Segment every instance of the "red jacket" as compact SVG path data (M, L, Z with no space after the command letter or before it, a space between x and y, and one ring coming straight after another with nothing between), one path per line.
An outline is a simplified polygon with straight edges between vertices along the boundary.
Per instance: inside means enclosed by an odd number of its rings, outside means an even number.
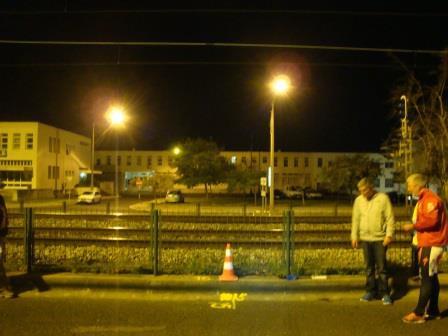
M445 209L443 202L438 195L428 189L424 188L419 192L419 200L417 204L417 219L414 227L417 232L418 245L419 247L440 246L444 246L448 245L448 227Z

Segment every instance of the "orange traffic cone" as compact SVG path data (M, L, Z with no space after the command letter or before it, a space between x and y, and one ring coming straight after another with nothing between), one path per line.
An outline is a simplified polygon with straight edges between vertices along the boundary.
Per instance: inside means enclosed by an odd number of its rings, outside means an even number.
M219 276L219 280L222 281L234 281L238 280L238 277L234 274L233 263L233 259L232 252L230 247L230 243L227 243L225 253L225 259L224 261L223 272L221 276Z

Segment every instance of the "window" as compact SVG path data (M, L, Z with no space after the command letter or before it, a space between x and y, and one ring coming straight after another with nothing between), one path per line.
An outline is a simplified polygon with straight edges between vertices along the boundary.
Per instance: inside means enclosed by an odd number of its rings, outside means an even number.
M141 156L137 156L136 159L136 164L139 166L141 166L142 162Z
M51 179L52 177L52 166L48 166L48 179Z
M33 149L33 141L34 143L33 133L27 133L26 136L26 149L29 150Z
M307 156L304 160L304 165L305 167L309 167L309 159Z
M267 164L267 157L265 156L263 156L262 161L263 164Z
M246 161L246 157L244 156L242 156L241 160L242 164L246 164L247 162Z
M13 136L13 149L20 149L21 135L20 133L14 133Z
M118 156L117 159L117 165L120 166L121 166L121 156Z
M289 164L288 159L289 158L285 157L283 163L284 167L288 167Z
M373 182L374 182L374 186L377 188L379 188L381 183L380 184L380 180L379 178L375 178Z
M132 160L131 156L127 156L126 160L126 164L127 166L131 166Z
M323 164L323 159L322 158L318 158L317 161L317 167L322 168Z
M163 162L163 159L160 155L158 158L158 165L161 166L162 166Z
M152 166L152 158L153 157L149 156L147 158L147 166L150 167Z
M49 152L58 153L59 153L60 145L60 139L56 137L49 137Z
M171 167L173 159L171 156L168 156L167 161L168 159L168 165L170 165Z
M7 151L8 145L8 134L6 133L1 133L0 138L0 143L1 149Z
M298 158L294 158L294 167L298 167L299 163L299 159Z
M386 178L385 181L385 187L388 188L392 188L394 187L394 183L393 178Z
M96 166L100 166L101 164L101 160L99 157L96 161Z
M110 166L112 161L111 157L109 154L106 159L107 165Z
M274 167L277 167L277 157L274 157Z
M48 179L58 179L59 177L59 166L48 166Z

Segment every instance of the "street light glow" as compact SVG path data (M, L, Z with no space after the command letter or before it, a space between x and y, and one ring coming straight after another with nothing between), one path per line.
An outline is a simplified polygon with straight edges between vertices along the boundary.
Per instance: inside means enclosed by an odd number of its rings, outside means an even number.
M126 117L123 107L119 106L115 106L111 107L107 117L109 121L112 126L121 126L124 124Z
M283 95L287 93L291 85L290 80L286 75L279 75L274 78L271 84L271 88L274 94L279 95Z
M176 146L177 147L174 147L173 151L174 155L179 155L181 153L181 149L180 148Z

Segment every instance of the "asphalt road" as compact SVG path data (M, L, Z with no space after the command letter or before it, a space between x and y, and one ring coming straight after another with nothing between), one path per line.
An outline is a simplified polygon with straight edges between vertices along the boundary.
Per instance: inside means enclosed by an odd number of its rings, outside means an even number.
M448 328L448 317L438 321L430 321L421 325L408 325L401 322L401 317L412 309L417 299L417 291L412 291L392 306L383 306L380 301L365 303L359 302L359 291L340 293L321 293L250 292L246 293L221 291L217 292L158 291L88 290L53 289L45 292L30 291L21 294L19 298L0 301L0 335L59 335L226 335L301 335L364 335L368 336L389 335L445 335ZM441 306L446 316L448 311L448 293L442 293Z

